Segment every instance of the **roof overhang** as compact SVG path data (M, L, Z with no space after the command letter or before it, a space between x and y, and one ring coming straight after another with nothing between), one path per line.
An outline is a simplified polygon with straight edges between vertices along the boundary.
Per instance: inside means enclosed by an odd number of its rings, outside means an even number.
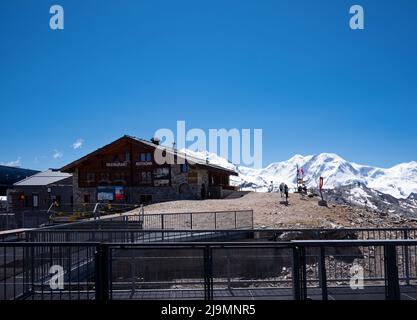
M158 145L148 141L136 138L131 136L126 135L108 144L92 152L81 158L61 168L60 171L63 172L73 173L79 166L86 162L90 160L101 153L108 152L112 149L118 145L123 142L136 144L142 146L148 147L154 150L159 149L175 157L184 159L191 164L208 170L217 172L225 174L237 176L239 174L233 170L227 169L223 167L207 163L205 160L201 159L162 145Z

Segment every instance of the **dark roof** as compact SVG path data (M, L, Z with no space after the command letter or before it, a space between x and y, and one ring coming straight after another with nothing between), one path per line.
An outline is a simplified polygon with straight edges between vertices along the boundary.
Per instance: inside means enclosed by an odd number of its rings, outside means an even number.
M84 162L88 160L92 157L102 152L123 141L128 141L139 144L148 146L154 149L158 148L167 152L171 154L174 154L178 157L186 158L189 162L198 166L203 167L210 169L214 171L220 171L226 173L230 175L238 175L235 171L216 165L208 163L205 159L198 158L184 153L169 147L156 144L152 142L134 137L132 136L126 135L109 144L67 165L60 169L60 171L65 172L73 172L77 166Z

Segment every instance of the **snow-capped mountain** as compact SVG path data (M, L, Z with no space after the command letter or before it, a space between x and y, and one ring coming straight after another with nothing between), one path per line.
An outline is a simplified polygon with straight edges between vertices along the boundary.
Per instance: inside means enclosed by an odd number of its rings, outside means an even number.
M354 185L343 186L332 189L325 192L325 197L327 200L337 204L364 207L371 209L388 216L397 215L415 220L417 217L417 203L410 199L398 199L388 194L383 193L371 188L369 188L362 184L352 184Z
M403 163L387 169L358 164L347 161L336 154L328 153L324 153L308 156L296 155L288 160L271 164L265 168L261 169L256 169L234 165L225 159L207 151L199 152L194 152L187 150L187 153L199 158L208 159L209 163L214 164L235 170L239 173L239 177L232 177L232 184L241 186L245 190L268 191L272 181L275 187L283 182L292 188L296 186L297 169L297 165L304 170L304 180L308 187L316 188L318 186L319 178L323 177L325 182L324 189L330 189L359 183L367 187L392 196L398 199L405 199L412 196L412 192L417 194L417 162Z

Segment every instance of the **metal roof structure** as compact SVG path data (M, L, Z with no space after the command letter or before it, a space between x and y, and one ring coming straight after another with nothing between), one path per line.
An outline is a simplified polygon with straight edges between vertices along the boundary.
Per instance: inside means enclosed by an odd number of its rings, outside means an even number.
M61 181L72 177L72 175L71 174L58 171L49 169L51 170L46 171L38 173L18 182L15 183L14 186L47 186L53 184L55 184Z

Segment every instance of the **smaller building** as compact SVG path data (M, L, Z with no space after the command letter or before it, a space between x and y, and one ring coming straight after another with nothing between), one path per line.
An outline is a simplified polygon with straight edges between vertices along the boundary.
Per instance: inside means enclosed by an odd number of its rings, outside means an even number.
M72 175L51 169L44 172L38 173L18 182L14 183L12 190L8 190L8 199L9 211L29 211L27 210L41 211L48 210L51 204L55 202L65 205L72 205L73 201L72 191Z

